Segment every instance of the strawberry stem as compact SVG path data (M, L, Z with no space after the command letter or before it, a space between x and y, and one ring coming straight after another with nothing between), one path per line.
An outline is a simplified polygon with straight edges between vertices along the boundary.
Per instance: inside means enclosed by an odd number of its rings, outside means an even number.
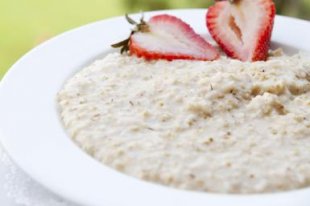
M136 26L132 29L132 30L130 34L129 38L126 39L122 41L111 45L111 47L116 48L121 48L120 52L123 53L129 51L130 43L130 39L133 34L137 32L140 32L145 33L150 31L149 25L148 25L146 21L144 21L144 17L143 12L139 23L134 20L127 14L125 14L125 17L129 24Z
M232 4L240 0L215 0L215 2L226 1L228 1Z
M122 41L111 45L113 48L118 48L128 44L129 40L130 39L126 39Z
M129 17L127 13L126 12L125 17L128 22L129 23L133 25L137 25L138 23L136 21Z

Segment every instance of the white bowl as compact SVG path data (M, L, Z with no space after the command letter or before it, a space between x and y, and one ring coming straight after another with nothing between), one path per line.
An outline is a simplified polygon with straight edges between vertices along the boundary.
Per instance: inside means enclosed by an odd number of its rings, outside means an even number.
M191 205L200 206L210 205L215 206L268 206L272 205L287 206L310 206L310 189L304 189L283 193L256 195L225 195L194 192L178 190L139 180L120 173L102 165L79 149L67 136L59 119L57 109L55 97L65 81L76 72L88 63L110 51L110 45L128 36L130 27L122 16L111 19L97 22L68 32L50 40L29 52L14 65L1 82L0 93L0 134L4 147L14 161L27 173L34 179L53 192L71 201L85 205L96 205L123 206L127 205L142 206L176 205L181 206L187 206ZM277 16L272 40L275 45L280 45L292 51L297 50L310 51L310 22ZM192 25L197 32L207 34L204 18L206 10L173 10L146 13L146 17L160 13L169 13L180 17Z

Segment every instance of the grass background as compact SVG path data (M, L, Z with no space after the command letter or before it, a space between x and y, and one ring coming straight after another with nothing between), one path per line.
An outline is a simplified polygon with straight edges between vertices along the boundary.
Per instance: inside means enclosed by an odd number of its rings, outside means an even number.
M181 8L206 8L213 2L206 0L116 0L0 0L0 79L15 61L32 48L38 44L58 34L75 27L91 22L114 16L121 15L127 12L134 12L144 10L144 11L156 9ZM278 13L286 15L298 17L310 20L310 0L275 0L278 8Z

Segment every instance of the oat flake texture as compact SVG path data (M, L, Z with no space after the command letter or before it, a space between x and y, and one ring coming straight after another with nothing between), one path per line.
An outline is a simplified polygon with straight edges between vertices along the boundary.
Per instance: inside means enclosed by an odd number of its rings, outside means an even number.
M291 190L310 186L310 59L302 55L270 57L267 62L242 62L225 58L211 62L178 60L174 61L147 61L138 58L113 53L85 68L68 80L58 95L59 110L61 118L69 136L85 151L104 164L135 177L182 189L220 193L265 193Z

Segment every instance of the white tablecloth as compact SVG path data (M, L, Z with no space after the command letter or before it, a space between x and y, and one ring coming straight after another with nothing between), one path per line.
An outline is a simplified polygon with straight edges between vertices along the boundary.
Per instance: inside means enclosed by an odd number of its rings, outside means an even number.
M10 159L5 153L0 143L0 205L3 206L73 206L73 204L67 202L46 190L37 183L30 178L13 163Z

